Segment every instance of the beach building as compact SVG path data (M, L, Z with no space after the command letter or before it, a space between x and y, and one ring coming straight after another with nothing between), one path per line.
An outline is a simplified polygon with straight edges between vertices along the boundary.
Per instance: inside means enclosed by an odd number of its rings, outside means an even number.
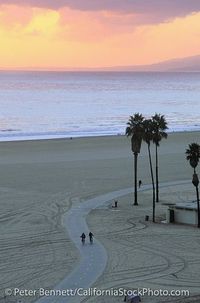
M170 205L169 206L167 212L166 219L167 223L181 223L186 224L197 225L198 221L197 204L197 202L196 201L193 201L189 202L183 202Z

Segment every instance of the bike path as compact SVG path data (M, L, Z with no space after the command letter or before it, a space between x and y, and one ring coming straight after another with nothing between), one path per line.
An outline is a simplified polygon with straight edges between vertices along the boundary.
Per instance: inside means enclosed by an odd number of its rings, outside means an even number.
M59 283L54 289L59 291L66 290L71 291L71 289L75 291L79 289L82 295L83 289L89 289L98 278L100 277L104 270L107 262L107 254L105 248L95 237L92 246L89 242L88 236L89 230L86 221L86 217L90 211L107 203L114 199L124 196L133 192L133 187L111 192L77 204L71 207L71 208L63 217L63 223L72 241L80 252L80 259L74 270ZM39 299L36 303L79 303L84 300L84 296L76 295L77 296L70 295L66 296L57 295L59 296L45 296ZM160 188L164 187L188 184L192 180L185 180L183 181L165 182L160 184ZM82 245L80 236L83 231L87 236L85 245ZM143 191L151 189L153 185L144 185L137 191Z

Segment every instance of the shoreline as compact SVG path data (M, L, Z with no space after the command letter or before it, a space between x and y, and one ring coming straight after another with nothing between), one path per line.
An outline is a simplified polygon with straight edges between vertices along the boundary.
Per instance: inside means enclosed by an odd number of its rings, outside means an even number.
M72 137L74 136L60 137L54 137L48 138L50 137L42 138L29 138L23 139L19 137L14 139L15 140L9 139L9 138L5 140L1 140L3 138L0 138L0 145L2 143L23 142L33 142L52 141L64 141L68 140L85 139L99 138L100 139L108 138L123 137L127 137L125 136L127 135L118 133L119 134L100 135L92 135L82 136L78 136ZM198 130L185 130L171 131L167 131L168 136L169 135L174 134L181 134L200 133L200 129Z

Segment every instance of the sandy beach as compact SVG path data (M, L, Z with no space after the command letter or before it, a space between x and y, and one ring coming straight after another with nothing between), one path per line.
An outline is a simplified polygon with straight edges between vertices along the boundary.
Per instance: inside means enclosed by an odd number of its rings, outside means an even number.
M70 209L71 205L106 193L133 186L133 158L130 149L130 140L124 136L102 137L50 140L14 142L0 142L0 199L1 203L0 228L0 239L1 271L0 280L1 298L3 298L5 288L20 287L24 289L52 288L71 272L79 260L79 253L69 238L67 233L62 224L62 215ZM119 206L116 212L110 206L103 206L91 212L87 219L88 224L98 240L104 245L108 254L108 262L104 274L95 282L95 286L102 289L116 287L130 288L135 287L145 287L170 289L174 288L190 290L191 296L200 294L199 289L200 277L199 279L200 262L199 251L200 247L199 232L195 227L179 225L153 224L149 222L144 222L145 215L151 215L152 196L150 191L142 191L138 193L139 204L138 208L132 207L133 198L131 194L119 199ZM166 207L161 203L184 201L195 199L195 193L193 185L176 186L176 181L191 179L192 169L185 159L185 150L190 142L199 142L200 132L170 133L168 139L162 142L159 151L160 182L174 181L174 186L163 188L160 192L161 199L156 211L157 221L161 220L166 211ZM138 179L142 180L143 184L150 184L149 165L147 155L147 146L143 143L138 165ZM123 302L122 298L106 297L85 298L85 302ZM172 298L153 298L145 296L143 302L171 302ZM179 302L194 302L182 299L174 298ZM26 298L25 302L35 301L35 298Z

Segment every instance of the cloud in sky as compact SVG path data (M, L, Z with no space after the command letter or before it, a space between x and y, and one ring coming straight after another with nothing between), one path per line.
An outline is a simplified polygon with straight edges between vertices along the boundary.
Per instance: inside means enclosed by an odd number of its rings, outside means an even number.
M118 11L122 13L131 13L145 15L149 16L149 20L152 22L162 21L176 17L181 16L187 15L191 13L200 11L200 0L0 0L0 4L14 4L27 6L28 5L36 7L42 7L52 9L58 9L63 7L67 7L72 9L84 11L97 11L101 10L108 11Z
M39 68L44 68L53 67L57 68L70 67L86 67L146 64L150 64L156 62L178 57L186 57L200 53L200 46L198 42L200 34L200 22L199 24L200 13L192 14L183 18L177 18L170 22L162 23L158 25L146 25L137 27L136 30L128 32L122 32L112 35L113 28L110 29L111 33L107 33L107 26L101 27L100 19L95 21L88 17L89 12L82 12L80 17L80 13L66 9L61 13L65 14L64 19L69 16L67 25L63 29L62 19L63 17L60 12L43 9L34 9L32 17L30 21L19 25L17 19L13 19L15 25L11 30L5 26L0 26L0 38L2 42L0 52L0 66L5 69L9 68L14 69L20 67ZM97 39L97 28L98 30L98 37L102 37ZM25 16L25 11L20 14Z
M199 39L200 35L200 0L88 0L0 0L0 38L1 42L0 55L0 67L4 68L31 67L47 67L51 66L60 67L86 67L123 65L150 64L156 62L178 57L185 57L195 55L200 53Z

